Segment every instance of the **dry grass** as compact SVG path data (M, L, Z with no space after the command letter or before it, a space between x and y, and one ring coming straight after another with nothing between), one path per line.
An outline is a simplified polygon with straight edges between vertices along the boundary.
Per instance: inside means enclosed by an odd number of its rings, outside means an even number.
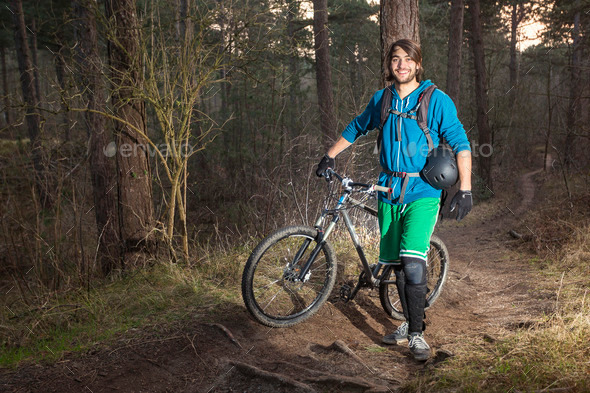
M469 340L456 349L455 356L439 365L432 372L418 378L406 387L407 391L516 392L590 391L590 260L590 221L587 209L590 196L585 188L579 188L578 194L563 202L563 189L553 182L542 190L543 200L539 201L537 210L530 213L521 225L521 229L531 228L534 234L524 238L519 248L521 252L534 252L540 274L545 275L546 280L539 280L539 284L555 292L555 313L538 321L535 326L513 332L493 343L478 339Z
M250 251L245 247L238 249L209 248L198 248L195 254L205 256L195 265L185 265L162 262L150 268L141 269L114 280L95 280L90 288L82 288L65 292L46 293L44 297L30 298L25 304L15 291L1 299L0 326L0 366L14 367L24 360L42 361L53 361L61 359L66 353L85 351L95 345L108 345L111 339L135 328L147 329L161 325L196 318L208 318L240 301L238 294L239 280L244 263Z
M590 340L590 308L587 304L578 313L557 314L527 330L518 332L496 343L487 343L482 340L469 342L456 352L456 356L439 366L433 374L420 378L407 388L412 391L464 391L482 392L552 391L551 389L567 389L567 391L588 391L590 387L590 349L587 344Z

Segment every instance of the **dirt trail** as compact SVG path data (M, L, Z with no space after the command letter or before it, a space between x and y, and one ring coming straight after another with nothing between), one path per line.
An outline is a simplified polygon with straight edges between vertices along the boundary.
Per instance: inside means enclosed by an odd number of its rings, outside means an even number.
M159 333L157 337L130 339L119 346L80 357L68 359L51 366L24 366L15 372L0 372L0 390L26 392L278 392L395 392L401 384L433 362L419 363L411 359L406 346L385 346L380 343L381 337L395 329L398 323L387 318L380 306L377 292L362 292L353 303L331 302L309 321L289 329L273 329L262 326L253 321L242 306L227 309L227 315L211 324L201 323L198 317L190 324ZM532 179L536 171L520 177L517 187L521 195L506 206L496 201L495 210L488 206L478 207L461 224L447 219L439 225L436 232L446 243L452 259L449 278L441 296L428 313L426 336L433 349L442 357L442 350L453 352L455 346L467 337L497 336L509 330L525 327L551 306L548 296L535 291L535 274L519 256L505 246L512 241L508 233L511 226L532 203L535 189Z

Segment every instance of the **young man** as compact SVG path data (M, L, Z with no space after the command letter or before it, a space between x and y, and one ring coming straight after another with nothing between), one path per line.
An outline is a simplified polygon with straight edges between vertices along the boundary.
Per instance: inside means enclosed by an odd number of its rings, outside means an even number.
M392 194L379 193L378 206L381 235L379 263L393 264L399 295L406 320L394 333L385 336L382 341L387 344L409 342L410 351L417 360L423 361L430 357L430 349L423 336L427 286L426 256L429 248L429 242L438 216L441 192L417 175L425 166L428 152L428 138L412 115L418 106L421 95L432 82L420 80L423 74L421 50L417 43L403 38L392 44L386 58L389 73L388 80L394 83L386 89L391 89L393 95L390 113L381 131L380 163L382 167L378 184L392 188ZM471 156L469 143L453 102L447 95L438 89L433 92L429 102L427 121L433 146L437 148L443 136L456 155L459 174L460 189L451 201L451 211L457 210L457 220L461 220L472 208L471 185ZM316 174L321 177L329 167L334 168L334 158L360 137L381 125L381 106L385 89L375 93L364 112L348 125L337 142L331 147L319 163Z

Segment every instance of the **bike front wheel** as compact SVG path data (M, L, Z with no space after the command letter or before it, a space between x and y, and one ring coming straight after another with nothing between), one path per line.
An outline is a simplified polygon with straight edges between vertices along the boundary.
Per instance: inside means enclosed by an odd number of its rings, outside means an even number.
M447 278L449 263L449 256L447 248L441 239L434 235L430 239L430 246L427 258L427 285L430 290L427 296L427 309L433 304L440 295L443 286ZM380 299L382 306L387 314L393 318L399 320L405 319L395 282L387 282L393 274L393 269L387 269L390 271L381 278L385 283L381 284L379 290Z
M300 323L315 314L328 298L335 283L336 275L336 256L329 243L318 243L318 233L316 229L306 226L294 226L280 229L266 237L253 251L246 264L242 277L242 296L247 309L258 322L271 327L288 327ZM311 267L301 280L301 270L311 258Z

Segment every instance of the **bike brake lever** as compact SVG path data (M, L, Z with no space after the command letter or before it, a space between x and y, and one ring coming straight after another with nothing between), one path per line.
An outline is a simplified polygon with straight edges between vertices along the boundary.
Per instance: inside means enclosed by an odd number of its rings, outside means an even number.
M372 198L376 198L377 197L377 193L375 189L375 185L371 185L365 192Z

